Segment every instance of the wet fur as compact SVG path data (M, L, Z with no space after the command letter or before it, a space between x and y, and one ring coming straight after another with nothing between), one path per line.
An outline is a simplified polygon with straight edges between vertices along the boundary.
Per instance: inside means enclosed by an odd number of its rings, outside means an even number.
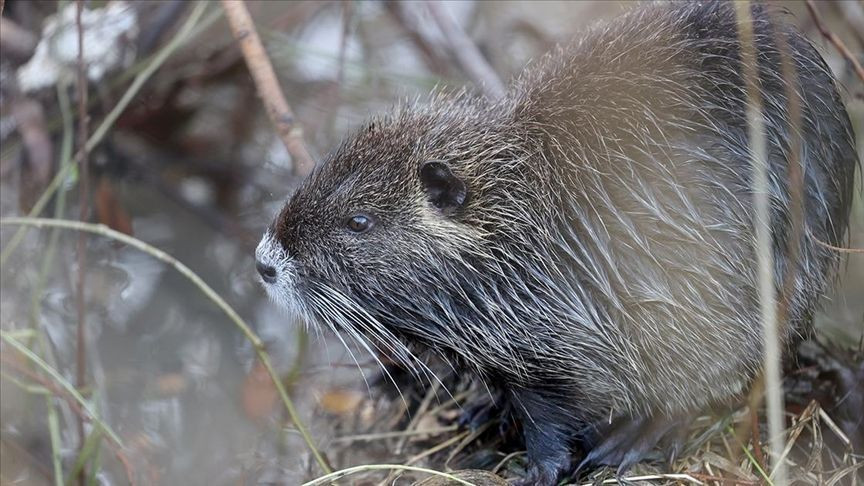
M550 485L569 464L569 447L589 426L610 418L642 420L687 415L743 392L762 363L744 91L733 7L723 2L642 5L612 21L593 28L578 41L529 66L504 99L493 103L468 95L438 95L426 104L405 106L364 126L317 169L283 208L258 250L291 278L267 289L273 297L312 321L328 325L402 361L426 379L434 379L416 350L430 350L489 385L503 388L523 426L533 467L528 480ZM796 271L785 339L804 330L833 276L838 257L815 242L841 243L848 218L856 156L849 120L828 69L810 43L760 6L753 9L768 141L777 287L787 271ZM800 258L793 263L786 257L791 237L787 167L789 123L775 35L787 36L801 89L805 225L799 244ZM466 203L447 215L431 204L417 171L426 160L442 160L469 189ZM376 227L360 236L344 230L343 219L359 212L375 215Z

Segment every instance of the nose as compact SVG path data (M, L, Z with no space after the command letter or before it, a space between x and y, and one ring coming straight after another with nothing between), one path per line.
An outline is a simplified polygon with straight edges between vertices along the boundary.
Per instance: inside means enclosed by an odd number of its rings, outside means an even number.
M272 283L276 282L277 278L277 272L275 268L256 260L256 268L258 272L266 283Z

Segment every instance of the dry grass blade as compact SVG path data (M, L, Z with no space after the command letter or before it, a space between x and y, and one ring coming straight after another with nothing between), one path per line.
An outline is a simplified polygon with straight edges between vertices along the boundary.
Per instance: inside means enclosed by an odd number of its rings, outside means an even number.
M448 439L432 447L413 456L406 461L405 460L405 465L410 465L415 463L450 446L459 442L470 434L470 431L465 431Z
M820 406L818 410L819 417L823 420L839 439L843 442L847 449L851 450L852 446L851 440L846 435L842 430Z
M838 483L843 479L848 477L856 473L860 469L864 466L864 461L861 461L837 472L833 475L826 481L825 480L824 486L832 486ZM850 480L850 484L855 484L854 476L851 482Z
M758 271L758 292L763 339L763 373L770 444L772 454L776 459L781 456L785 439L783 420L784 400L782 392L780 357L780 343L773 269L774 265L768 179L767 139L761 99L751 4L749 1L735 2L735 6L741 50L741 58L746 90L748 139L753 171L752 189L755 212L754 230L756 235L756 248ZM780 460L775 471L776 484L785 485L787 479L785 464Z
M812 401L800 415L797 421L791 430L787 431L788 435L788 441L782 453L777 461L778 463L784 461L794 446L798 438L805 428L805 426L813 420L813 416L817 409L821 410L817 402Z
M492 421L489 421L467 435L450 453L444 463L446 467L450 468L450 462L470 444L476 440L492 426L496 422Z
M692 476L698 480L708 483L713 482L720 484L728 484L734 486L756 486L761 483L754 481L747 481L735 478L728 478L695 473L691 473Z
M528 453L525 451L516 451L506 455L502 460L498 462L491 472L497 475L501 469L511 460L519 456L523 456Z
M454 432L458 430L459 426L455 425L454 426L442 427L437 429L425 430L401 431L361 434L337 437L331 440L334 443L345 443L364 442L389 439L393 438L410 437L417 437L434 436Z
M679 483L686 483L698 485L703 485L703 482L688 474L654 474L650 475L646 475L614 478L606 479L598 484L629 484L644 481L673 480ZM586 483L582 483L582 486L593 486L599 483L595 482L590 482Z
M12 367L15 371L40 384L51 396L65 399L74 413L78 416L81 421L88 419L96 422L97 426L90 434L111 432L99 419L99 417L83 407L87 405L67 391L66 386L72 386L67 382L60 382L56 384L36 373L22 366L14 360L3 355L0 359L4 363ZM122 444L110 438L107 442L112 451L124 468L128 482L132 486L137 484L135 473L130 460L123 451ZM62 486L64 482L60 466L55 466L55 484ZM19 351L22 349L8 339L14 339L9 332L2 337ZM49 414L49 427L55 428L59 425L50 423L57 420L56 415ZM37 362L36 365L44 370L56 371L46 363L44 368ZM21 342L16 342L26 349ZM80 452L79 457L84 456ZM38 356L33 352L33 356Z
M715 452L708 450L701 455L700 461L706 464L707 468L706 469L710 471L712 466L737 476L734 481L742 482L752 484L756 484L758 483L751 474L745 472L728 458L720 455ZM695 478L700 476L694 474Z
M103 421L86 400L63 376L9 333L5 331L0 331L0 338L11 346L49 376L67 394L73 398L95 424L102 429L105 434L116 444L122 449L124 446L118 435Z
M437 393L440 385L436 382L429 389L415 412L413 417L405 429L406 432L410 432L414 431L417 425L428 409L433 399L437 397ZM397 444L394 450L394 454L399 455L401 454L410 436L404 435Z
M474 486L473 483L463 480L453 475L429 469L404 465L381 464L383 465L366 465L353 467L340 470L315 479L311 481L304 483L300 486L317 486L331 483L341 478L362 472L388 470L395 471L408 471L417 472L434 475L448 480L454 483L469 486Z

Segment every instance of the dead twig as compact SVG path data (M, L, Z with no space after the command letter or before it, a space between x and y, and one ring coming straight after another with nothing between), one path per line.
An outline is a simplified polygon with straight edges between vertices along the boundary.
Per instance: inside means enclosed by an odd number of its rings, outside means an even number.
M410 4L399 2L384 2L382 5L398 25L403 29L422 56L426 65L431 71L440 76L449 76L448 62L436 47L435 43L430 40L419 27L417 18L406 7Z
M824 26L821 15L816 8L813 0L806 0L806 5L815 25L823 37L829 41L853 67L860 81L864 84L864 68L845 44L838 36Z
M502 97L506 91L505 86L497 74L488 63L475 44L467 34L444 9L441 3L432 1L424 3L449 44L450 53L456 60L461 68L484 93L488 98L495 99Z
M834 12L846 21L847 25L852 27L849 32L856 40L860 47L864 48L864 32L859 28L853 27L864 25L864 6L858 2L844 1L836 1L834 2L829 2L830 7L834 10Z
M298 175L306 175L311 172L315 164L305 145L300 127L295 121L294 115L283 94L268 56L261 41L245 3L241 0L222 0L222 4L233 33L239 45L245 60L267 112L279 135L294 162L294 172Z
M753 406L757 404L761 401L758 397L755 401L751 399L750 415L751 437L755 457L758 462L764 469L766 464L761 445L761 436L759 422L759 417L757 411L757 407Z

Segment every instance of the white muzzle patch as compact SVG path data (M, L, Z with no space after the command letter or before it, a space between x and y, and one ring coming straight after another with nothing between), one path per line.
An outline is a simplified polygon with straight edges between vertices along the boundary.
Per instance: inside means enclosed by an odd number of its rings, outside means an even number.
M274 277L269 279L259 274L259 278L270 299L292 313L299 314L301 310L299 304L296 286L297 274L296 265L294 261L288 254L270 231L264 234L255 251L255 257L258 264L273 269Z

